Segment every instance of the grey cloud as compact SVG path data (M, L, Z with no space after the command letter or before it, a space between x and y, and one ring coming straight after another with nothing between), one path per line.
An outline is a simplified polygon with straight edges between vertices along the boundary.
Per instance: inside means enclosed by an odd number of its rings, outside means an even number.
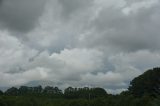
M127 51L135 51L143 49L148 49L153 50L160 49L159 46L159 40L158 42L159 36L159 29L158 29L160 25L159 21L157 20L159 16L159 4L154 4L152 7L148 8L143 8L139 9L136 13L132 13L128 15L124 14L122 10L124 9L122 8L118 8L118 9L113 7L109 8L105 8L100 11L98 16L91 24L91 28L94 28L94 31L91 32L90 35L86 36L86 39L90 39L90 41L85 44L91 47L100 46L112 47L112 48ZM148 43L151 42L153 43Z
M3 0L0 0L0 6L1 4Z
M160 25L159 20L159 3L155 4L147 0L147 6L144 5L145 0L132 2L122 0L117 2L116 0L109 1L103 0L47 0L47 4L41 0L26 0L28 1L20 0L6 0L1 2L0 9L0 77L0 84L9 86L27 83L34 80L50 80L54 82L59 82L63 88L69 86L84 86L88 85L104 87L109 92L116 93L125 90L132 79L140 74L147 69L158 66L160 62L159 33L159 29ZM23 34L22 32L28 32Z
M138 50L145 49L153 50L160 49L159 46L159 41L156 39L159 39L159 32L158 28L160 24L158 20L155 24L155 22L153 22L152 17L154 17L154 12L158 12L156 10L150 11L151 10L147 11L145 9L142 13L135 15L137 16L132 15L126 19L127 20L127 26L125 23L120 25L123 26L119 29L115 28L114 32L108 33L112 35L108 37L108 42L114 46L112 47L119 47L125 50L125 49L130 51L134 51ZM148 43L151 42L153 43Z
M23 32L26 32L33 29L34 28L36 23L37 23L38 19L42 14L43 13L44 5L46 1L42 0L1 0L0 11L0 19L1 27L3 27L11 30Z
M72 17L72 15L75 15L80 14L78 13L83 12L83 9L85 12L86 9L92 5L93 1L91 0L58 0L58 1L62 7L62 17L65 17L67 19ZM75 14L76 12L77 14Z

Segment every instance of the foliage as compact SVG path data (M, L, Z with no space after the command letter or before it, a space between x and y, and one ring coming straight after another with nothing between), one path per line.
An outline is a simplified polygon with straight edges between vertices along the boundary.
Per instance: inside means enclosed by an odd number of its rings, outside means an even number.
M109 95L106 97L104 97L92 99L91 100L85 99L71 99L57 98L59 99L44 97L40 97L24 96L0 96L0 106L159 106L160 100L158 99L154 99L156 100L147 97L137 98L134 97L130 95L126 96L116 95Z
M3 93L0 89L0 95L3 95Z
M64 97L70 99L80 98L91 99L99 97L105 97L107 95L106 91L102 88L90 88L86 87L82 88L75 88L69 87L65 89L64 92Z
M137 77L131 81L129 89L130 93L134 95L134 96L141 97L145 95L149 95L150 96L155 97L159 95L160 95L160 88L159 90L160 86L160 68L155 68L150 70L149 70L144 73L141 75Z

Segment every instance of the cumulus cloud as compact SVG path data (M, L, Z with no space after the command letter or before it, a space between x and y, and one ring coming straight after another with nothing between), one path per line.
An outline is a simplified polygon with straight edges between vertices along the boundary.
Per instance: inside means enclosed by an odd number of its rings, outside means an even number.
M41 68L42 67L37 67L37 68L30 70L22 72L10 74L11 73L0 73L1 77L2 76L0 79L2 80L0 81L2 85L3 83L3 86L17 86L22 85L30 81L37 80L45 80L48 75L47 71L49 71L49 69Z
M63 82L65 81L69 83L73 81L80 81L82 76L86 74L86 73L93 72L96 70L98 70L103 66L102 59L102 53L98 51L94 50L81 49L77 49L69 50L65 49L65 50L60 53L61 54L54 53L50 55L48 52L43 52L38 55L38 56L33 58L33 60L27 63L23 63L24 65L23 64L24 71L18 72L16 72L13 70L15 73L9 72L4 72L0 73L4 76L2 78L5 82L9 80L10 81L9 85L19 84L23 84L27 82L27 81L38 80L49 80L53 81L55 80ZM10 69L11 72L12 69Z
M54 78L61 80L61 81L66 80L80 80L81 75L86 73L94 71L100 69L103 65L102 60L102 56L103 56L101 52L95 50L79 49L71 49L73 50L64 49L60 54L54 53L50 55L49 54L48 52L44 52L39 55L39 56L35 58L33 62L30 63L29 68L32 66L33 67L38 67L42 66L48 68L49 68L52 70L50 74L51 75L50 77L52 81L52 78ZM53 77L52 76L53 74Z
M118 8L113 6L111 7L106 7L100 10L98 14L98 15L92 22L90 26L91 27L89 31L84 35L84 39L83 40L91 39L89 43L85 41L84 41L85 45L86 47L86 45L90 47L100 46L100 47L104 46L108 46L108 48L120 49L120 52L123 48L123 50L128 51L135 51L143 49L149 49L154 50L159 49L159 43L157 39L159 39L158 30L159 25L159 21L156 21L159 12L158 11L159 5L158 1L154 1L154 2L148 0L147 3L143 3L142 2L143 6L137 10L133 7L133 11L138 11L135 13L131 13L127 16L124 12L124 10L130 6L126 5L123 6ZM135 4L136 6L142 3L136 2ZM146 7L145 6L145 5L150 5ZM148 43L148 42L152 42L153 43ZM133 2L132 5L134 4Z
M24 45L16 38L12 36L10 36L10 34L6 31L1 31L0 34L0 57L1 59L0 64L0 68L1 72L6 72L13 73L21 71L23 71L23 69L22 69L24 64L28 63L28 60L32 57L37 54L37 51Z
M0 80L1 87L2 86L21 85L34 80L49 80L55 82L60 82L62 87L73 86L97 86L104 87L108 92L117 93L126 89L133 78L143 73L146 69L158 66L160 65L159 29L160 25L159 18L160 18L159 11L160 4L158 0L129 0L131 1L123 0L70 0L34 0L0 0Z

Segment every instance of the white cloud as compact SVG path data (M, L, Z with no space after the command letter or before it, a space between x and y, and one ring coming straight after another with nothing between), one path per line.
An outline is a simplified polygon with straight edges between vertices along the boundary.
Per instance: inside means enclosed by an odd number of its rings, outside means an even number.
M47 77L51 79L49 80L53 80L57 78L59 80L63 81L63 79L69 80L70 79L74 79L75 77L78 81L82 74L84 74L90 72L95 72L93 71L98 70L103 66L102 57L103 59L103 54L100 52L96 50L78 49L74 49L68 50L70 49L65 49L58 54L58 53L54 53L50 55L48 52L43 52L36 57L33 62L30 63L29 68L32 67L37 67L42 66L48 68L52 70L49 74L51 76Z
M56 53L51 55L51 57L61 61L65 63L64 64L68 67L71 68L76 71L76 70L80 70L81 72L84 71L91 71L96 70L100 68L101 68L102 64L102 56L103 56L102 52L95 50L80 49L76 49L70 50L64 49L60 54L56 54Z
M22 72L10 74L11 73L0 73L1 77L0 79L2 80L0 81L2 85L0 86L17 86L22 85L30 81L37 80L44 80L48 77L48 73L46 72L50 71L49 69L41 68L42 67L37 67L37 68L30 70Z
M1 72L12 72L10 73L17 71L22 71L21 69L27 62L28 64L28 60L32 57L37 54L37 51L28 47L24 45L16 38L12 36L10 36L9 32L5 31L1 31L0 34L0 59L1 57L0 64L0 68Z

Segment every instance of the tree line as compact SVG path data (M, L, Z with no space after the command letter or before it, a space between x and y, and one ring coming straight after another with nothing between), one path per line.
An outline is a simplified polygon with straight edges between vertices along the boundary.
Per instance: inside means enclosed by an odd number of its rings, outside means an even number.
M12 87L8 89L3 93L4 92L0 91L0 95L15 96L44 96L55 98L61 98L74 99L83 98L87 99L91 99L99 97L103 97L107 95L107 91L106 93L105 89L101 88L91 88L87 87L81 88L77 88L69 87L64 90L64 92L57 87L47 86L43 89L42 86L28 87L26 86L22 86L18 88L14 87Z
M130 83L128 90L124 91L119 94L115 95L109 94L106 92L104 88L98 88L100 87L94 88L85 87L83 88L77 88L69 87L67 88L63 91L57 87L47 86L44 88L41 86L32 87L22 86L18 88L14 87L12 87L8 89L4 92L0 91L0 106L160 106L160 68L154 68L146 71L141 75L133 79Z

